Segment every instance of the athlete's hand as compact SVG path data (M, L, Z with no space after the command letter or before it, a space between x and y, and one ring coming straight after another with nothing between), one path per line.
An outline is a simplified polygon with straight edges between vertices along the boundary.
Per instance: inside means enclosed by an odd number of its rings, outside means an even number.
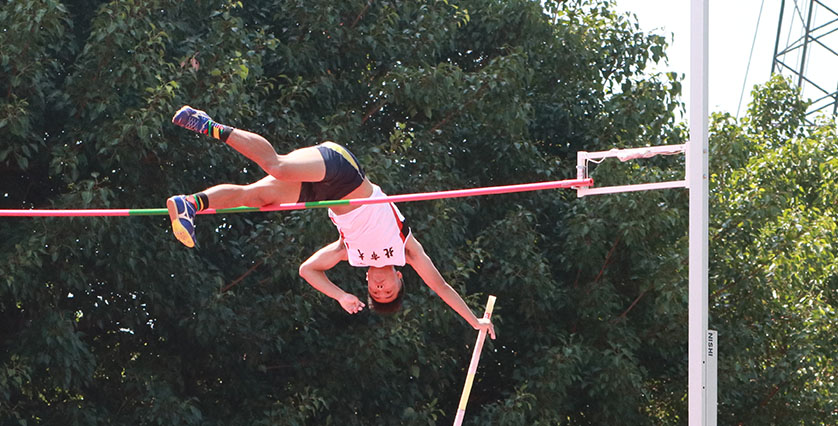
M479 331L485 330L489 333L490 338L494 340L496 338L493 324L490 319L484 318L478 318L478 326L474 328Z
M339 302L345 311L351 314L359 313L364 307L364 303L360 301L357 297L349 293L345 293L344 295L340 297Z

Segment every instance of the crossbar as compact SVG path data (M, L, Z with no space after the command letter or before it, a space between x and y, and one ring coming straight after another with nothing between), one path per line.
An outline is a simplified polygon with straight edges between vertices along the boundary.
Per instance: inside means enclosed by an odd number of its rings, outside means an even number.
M585 178L498 186L453 190L396 195L373 198L366 198L290 203L275 204L263 207L240 207L225 209L208 209L198 212L198 214L218 214L225 213L262 212L297 210L316 208L323 208L340 205L360 205L417 201L512 193L534 191L551 189L584 187L593 185L593 179ZM0 217L48 217L109 216L134 216L167 215L168 211L164 207L154 209L73 209L69 210L53 209L10 209L0 210Z

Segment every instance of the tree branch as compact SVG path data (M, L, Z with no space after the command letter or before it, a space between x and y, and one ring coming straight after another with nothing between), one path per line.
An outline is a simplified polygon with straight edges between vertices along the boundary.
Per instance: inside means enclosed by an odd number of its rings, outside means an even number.
M365 124L368 119L373 115L379 111L387 104L387 100L383 100L380 102L374 107L369 110L362 119L362 124Z
M611 261L612 256L620 241L620 236L618 236L614 242L606 257L601 269L595 278L593 282L586 291L586 295L589 295L593 289L600 280L604 274L604 272Z
M441 127L446 124L449 120L458 115L477 100L479 96L484 90L488 86L485 82L475 93L469 100L463 103L462 107L450 112L440 121L432 127L429 131L432 135Z
M637 304L645 295L648 291L649 290L645 290L640 293L627 309L617 317L612 320L612 323L614 323L618 320L622 318L623 319L625 319L627 315Z
M260 260L250 268L246 272L230 283L225 286L221 289L221 293L225 293L238 284L245 278L263 264L263 261Z
M354 29L354 28L365 15L369 9L373 2L373 0L369 0L367 4L357 16L350 26L349 29Z
M773 385L772 388L771 392L761 401L760 406L761 407L765 407L771 398L772 398L778 393L781 388L780 385Z

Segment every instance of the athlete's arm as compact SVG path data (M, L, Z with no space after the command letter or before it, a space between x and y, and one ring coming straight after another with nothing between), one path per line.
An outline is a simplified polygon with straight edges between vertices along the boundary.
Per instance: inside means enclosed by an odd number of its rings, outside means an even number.
M318 290L329 297L338 301L341 305L348 313L353 314L361 311L365 305L355 296L344 291L336 285L327 277L326 272L342 261L347 260L346 251L342 239L336 241L322 248L315 253L300 266L299 271L300 275L311 285Z
M405 250L406 261L418 274L427 285L447 304L470 324L474 328L478 330L486 329L493 340L495 338L494 327L489 319L477 318L468 306L454 289L446 282L420 244L411 233L406 241Z

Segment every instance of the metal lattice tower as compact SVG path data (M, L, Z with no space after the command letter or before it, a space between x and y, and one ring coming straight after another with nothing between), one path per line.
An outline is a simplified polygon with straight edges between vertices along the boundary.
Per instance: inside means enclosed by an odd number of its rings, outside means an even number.
M772 74L778 73L788 77L800 88L804 99L809 99L813 102L807 112L807 118L823 113L836 115L838 111L838 30L838 4L833 0L782 0L772 66Z

